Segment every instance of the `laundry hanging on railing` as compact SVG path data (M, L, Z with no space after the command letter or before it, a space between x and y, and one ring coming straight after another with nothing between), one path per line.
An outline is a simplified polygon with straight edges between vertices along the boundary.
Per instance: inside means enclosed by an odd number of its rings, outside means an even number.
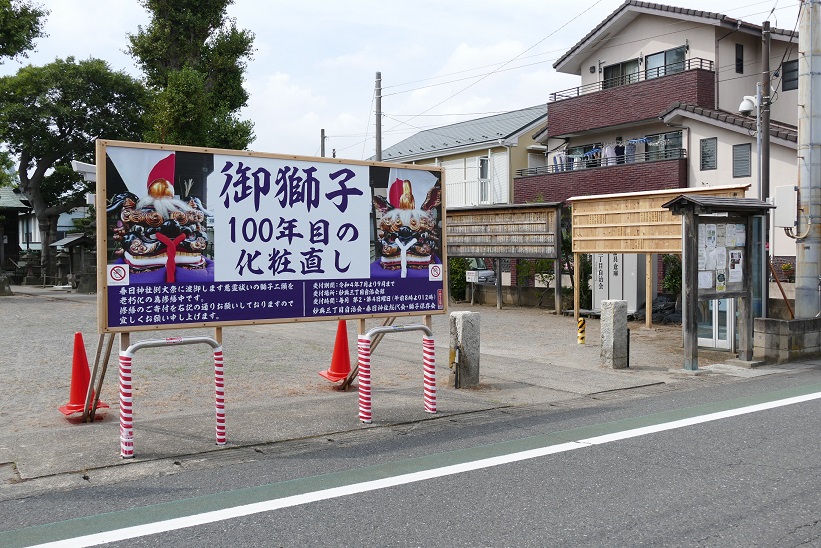
M616 165L616 154L614 145L609 144L604 147L602 155L602 165Z
M564 150L554 155L553 159L554 165L554 171L565 171L570 169L567 164L568 162L568 156Z

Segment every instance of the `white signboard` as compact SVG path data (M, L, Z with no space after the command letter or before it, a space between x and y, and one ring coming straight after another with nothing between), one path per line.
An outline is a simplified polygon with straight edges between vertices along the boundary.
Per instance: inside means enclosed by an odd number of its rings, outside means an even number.
M315 158L98 140L97 166L103 171L97 181L98 269L105 299L98 313L101 330L126 331L172 326L194 327L231 324L438 313L445 313L445 244L442 232L444 220L441 171L436 168Z

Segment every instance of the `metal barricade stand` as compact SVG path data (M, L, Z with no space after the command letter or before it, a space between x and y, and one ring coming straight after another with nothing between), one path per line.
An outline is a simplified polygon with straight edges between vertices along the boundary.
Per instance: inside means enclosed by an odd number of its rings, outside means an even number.
M223 355L221 342L209 337L201 336L197 337L174 337L163 339L145 340L137 342L120 351L119 358L119 391L120 413L120 453L122 458L134 458L133 438L132 385L132 374L131 365L134 354L137 350L144 348L204 343L210 345L213 349L215 372L216 439L216 445L225 445L226 441Z
M358 338L359 412L359 418L363 423L370 424L372 420L371 379L370 370L371 342L373 335L411 331L423 331L423 359L424 411L428 413L436 413L436 385L434 340L431 328L425 325L417 324L410 325L384 326L374 327L362 335L361 328Z

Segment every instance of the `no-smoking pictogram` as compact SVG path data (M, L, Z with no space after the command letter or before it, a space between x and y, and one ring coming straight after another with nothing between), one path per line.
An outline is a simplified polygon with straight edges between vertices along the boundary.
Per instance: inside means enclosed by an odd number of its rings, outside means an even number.
M109 265L107 269L108 272L107 279L109 286L125 286L130 284L128 265L115 264L117 265Z
M124 267L120 266L116 266L111 269L110 275L113 281L122 281L126 275L126 271Z

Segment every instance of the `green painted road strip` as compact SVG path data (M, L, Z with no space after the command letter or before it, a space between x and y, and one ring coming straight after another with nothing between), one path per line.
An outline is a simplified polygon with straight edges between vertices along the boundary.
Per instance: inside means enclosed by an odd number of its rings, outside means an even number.
M564 431L422 457L237 490L41 525L0 533L0 546L11 548L36 545L49 546L89 546L140 537L333 498L526 460L722 419L800 403L821 398L821 383L749 397L730 400L582 427Z

